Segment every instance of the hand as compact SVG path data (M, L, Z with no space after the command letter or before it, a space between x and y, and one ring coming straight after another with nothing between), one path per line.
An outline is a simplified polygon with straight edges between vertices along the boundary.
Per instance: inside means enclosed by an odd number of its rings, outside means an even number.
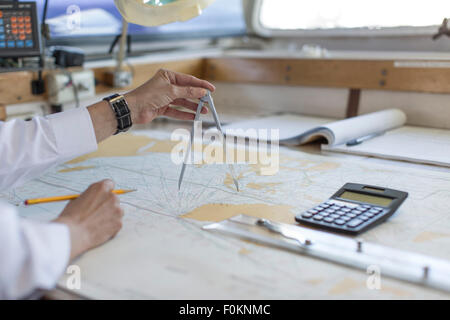
M86 251L102 244L115 236L122 226L123 209L120 206L119 198L112 191L114 187L114 182L110 180L104 180L93 184L78 198L70 202L65 208L61 214L55 221L56 222L65 224L69 227L71 240L71 260Z
M142 124L148 123L157 117L163 115L184 120L193 120L195 116L194 114L177 110L170 107L172 105L182 106L192 110L196 111L198 103L195 103L187 99L198 99L206 95L206 90L214 91L215 87L210 83L190 75L183 74L161 69L156 73L154 77L141 86L125 95L125 98L130 107L133 123ZM203 106L202 113L207 113L207 109Z

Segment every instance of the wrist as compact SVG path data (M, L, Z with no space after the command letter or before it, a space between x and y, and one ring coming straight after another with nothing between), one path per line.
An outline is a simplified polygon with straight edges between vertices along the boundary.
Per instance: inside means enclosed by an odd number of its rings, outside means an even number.
M97 142L102 141L112 135L115 131L117 127L117 121L115 117L114 112L106 101L102 101L87 108L91 118L96 136Z
M123 95L126 101L130 110L130 112L131 118L133 123L138 123L139 115L140 111L139 111L136 97L130 92L129 92Z
M68 228L70 237L70 260L72 260L80 255L89 249L89 242L87 236L87 232L83 230L83 227L76 223L64 218L59 217L52 222L63 224Z

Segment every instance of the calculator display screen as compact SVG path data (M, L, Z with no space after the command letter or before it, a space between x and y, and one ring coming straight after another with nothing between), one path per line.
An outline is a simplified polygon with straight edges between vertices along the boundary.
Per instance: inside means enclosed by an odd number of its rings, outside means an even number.
M353 200L354 201L363 202L375 205L377 205L385 207L389 206L393 200L393 199L385 197L370 195L354 192L348 191L344 191L339 197L343 199Z

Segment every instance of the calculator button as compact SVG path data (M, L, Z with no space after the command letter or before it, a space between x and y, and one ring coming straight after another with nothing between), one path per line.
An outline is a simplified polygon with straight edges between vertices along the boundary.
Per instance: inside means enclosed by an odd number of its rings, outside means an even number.
M354 219L349 222L348 222L346 226L351 227L349 228L353 228L358 226L364 222L364 221L358 218L356 219Z
M321 215L325 217L330 215L330 213L324 212L320 212L320 216Z
M366 212L368 213L365 213L365 217L366 216L370 218L374 217L376 214L370 212Z
M304 218L308 218L307 219L312 217L313 215L310 213L306 213L308 212L302 214L303 219Z
M306 211L311 214L315 214L319 212L318 211L314 209L309 209L311 210Z
M334 204L331 208L331 209L338 210L342 207L341 206L335 205Z
M362 213L362 211L358 210L354 209L356 210L352 210L351 213L358 215Z
M349 212L352 210L349 208L342 208L341 210L345 212Z
M347 213L346 216L351 218L355 218L357 215L353 213Z
M380 207L373 207L372 209L376 210L381 211L384 209Z
M345 216L339 218L347 222L348 220L349 222L352 218Z
M334 213L340 215L344 215L347 213L341 210L339 210Z
M340 218L340 215L336 214L330 214L330 217L335 218Z
M340 219L338 219L334 221L335 224L340 225L344 225L346 222L347 221Z
M329 213L331 214L335 212L335 210L333 209L327 209L323 211Z
M334 220L334 219L330 217L326 217L325 219L324 217L324 221L328 223L332 223Z
M357 218L360 219L364 221L366 221L370 219L369 217L365 215L362 215Z
M367 208L371 208L371 206L369 205L361 205L362 207Z
M313 218L314 220L319 221L323 220L324 217L321 215L315 215Z

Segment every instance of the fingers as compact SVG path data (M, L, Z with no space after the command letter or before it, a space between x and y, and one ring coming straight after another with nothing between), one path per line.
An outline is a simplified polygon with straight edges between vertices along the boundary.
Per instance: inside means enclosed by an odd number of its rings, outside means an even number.
M184 74L167 70L164 70L173 85L185 87L184 86L200 87L201 88L207 89L213 92L215 91L215 86L208 82L209 81L199 79L191 75Z
M97 206L104 202L107 197L111 194L114 188L115 184L112 180L106 179L93 184L84 192L83 192L79 198L80 202L85 200Z
M196 111L198 106L198 104L193 102L186 99L175 99L171 104L171 105L180 106L187 108L191 110ZM202 107L201 113L205 114L209 111L208 110L206 107Z
M164 115L170 117L181 120L194 120L195 116L194 114L187 112L180 111L172 108L168 108L165 113Z
M207 93L206 89L201 88L197 87L187 86L179 86L173 85L172 88L174 99L178 99L182 98L189 99L199 99L205 96Z
M122 227L122 219L124 212L120 205L120 201L118 196L112 192L114 187L114 182L108 179L93 184L77 199L71 202L64 210L61 218L59 222L66 223L69 227L72 246L71 247L71 259L86 251L99 245L110 239L116 235Z
M98 211L103 213L102 216L103 221L102 224L106 226L107 223L109 226L107 233L107 239L114 237L122 227L122 219L124 215L124 211L120 204L120 200L118 196L111 192L100 207Z
M110 215L115 219L120 219L124 216L124 211L120 205L120 201L119 197L115 194L111 192L106 198L105 200L100 207L105 212Z
M178 106L182 106L190 109L195 111L197 108L198 104L194 102L190 101L186 99L176 99L170 104L173 105Z
M104 179L104 180L97 182L91 185L87 190L88 191L94 191L99 193L110 194L112 190L113 190L115 185L114 181L113 181L109 179Z

